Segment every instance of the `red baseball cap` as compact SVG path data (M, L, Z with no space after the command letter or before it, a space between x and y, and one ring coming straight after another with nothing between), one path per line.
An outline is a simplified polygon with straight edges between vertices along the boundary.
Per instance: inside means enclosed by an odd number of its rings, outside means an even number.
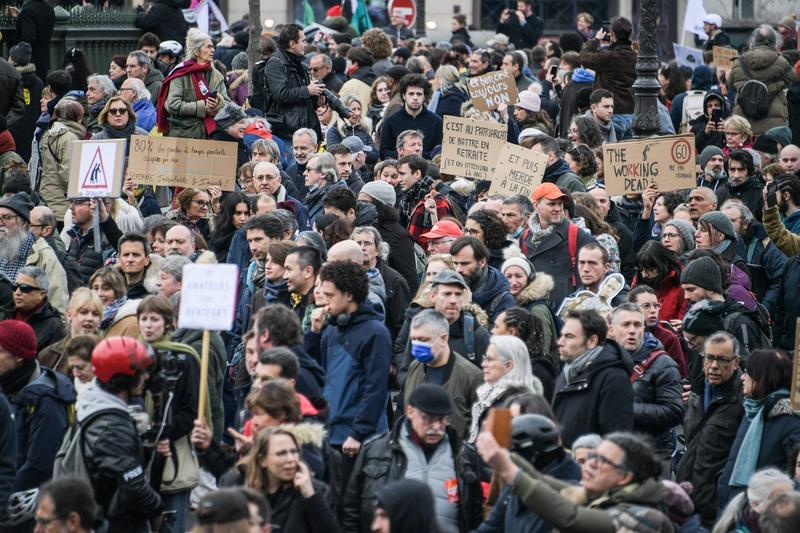
M568 202L571 200L570 196L561 190L558 186L553 183L548 182L540 184L533 192L532 195L532 201L539 201L543 199L547 199L552 201L561 200Z
M436 222L429 232L422 234L421 237L427 239L437 239L443 237L451 237L458 238L463 236L463 231L456 223L447 220Z

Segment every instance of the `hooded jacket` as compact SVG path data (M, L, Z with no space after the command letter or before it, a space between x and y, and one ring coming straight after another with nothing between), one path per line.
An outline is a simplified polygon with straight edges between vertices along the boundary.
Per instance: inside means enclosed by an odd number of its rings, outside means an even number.
M766 84L769 92L770 105L768 115L764 118L750 121L754 136L761 135L771 128L788 124L788 114L785 90L797 80L797 76L793 68L781 54L772 48L761 46L756 46L742 55L739 60L734 61L728 79L728 84L738 93L748 80L740 63L744 62L752 73L753 79L761 81ZM733 114L745 116L737 100L733 110Z
M391 337L384 323L384 315L368 302L363 302L352 315L340 315L320 333L307 332L306 343L310 355L319 361L327 376L323 394L328 401L330 441L331 445L341 445L349 436L362 443L371 436L387 430L386 405L388 394L388 376L391 359Z
M672 428L680 424L684 414L682 395L681 375L675 362L664 350L660 342L650 332L645 332L643 344L630 355L636 365L641 365L656 350L663 352L633 384L634 406L634 429L650 435L654 438L657 451L665 458L670 457L674 447L672 440Z
M3 59L0 63L0 113L7 118L7 125L17 145L17 150L20 156L26 161L30 159L31 146L36 121L40 113L40 107L39 102L41 97L42 81L35 75L35 68L33 64L29 64L23 67L15 67Z
M63 338L66 333L61 315L51 304L45 301L43 305L32 314L26 318L20 317L17 319L26 321L33 329L36 335L37 341L37 351L41 350L57 342ZM10 310L5 318L13 318L17 315L14 310Z
M341 87L339 91L339 95L342 100L348 95L352 95L356 96L364 107L369 106L371 88L372 84L375 80L376 76L371 66L360 66Z
M51 478L54 459L71 421L71 415L76 397L74 386L68 378L36 363L36 368L29 382L16 394L9 397L12 407L16 426L17 472L14 487L14 492L35 488Z
M552 276L543 272L537 272L532 280L515 298L517 305L524 308L539 320L542 325L542 334L543 346L547 354L555 358L558 353L557 343L558 337L558 332L555 321L554 315L550 308L550 294L555 285ZM541 379L546 398L551 398L554 384L555 373L551 376L546 375L543 377L534 371L535 375Z
M737 369L729 380L718 386L712 388L707 381L693 384L688 403L684 429L686 449L677 469L677 480L691 482L693 486L692 499L704 526L709 527L715 522L717 514L716 501L716 481L727 460L732 444L735 439L743 413L743 394L741 376L741 371ZM704 398L707 388L711 399L706 408Z
M47 274L49 285L47 300L59 313L63 314L66 312L69 295L67 280L67 276L63 266L58 260L56 254L44 238L37 238L34 242L31 251L26 259L26 266L36 266L43 269Z
M91 416L95 416L88 424L83 426L84 446L84 456L97 503L103 508L105 516L109 523L109 531L137 533L145 527L148 519L161 514L161 497L150 485L145 469L145 463L137 429L124 401L104 390L95 383L82 392L77 405L77 421L83 423Z
M189 7L189 2L186 0L156 0L148 11L142 10L137 13L135 24L140 29L154 33L161 41L174 40L182 44L185 43L188 26L181 10Z
M554 183L561 189L569 194L576 192L585 192L586 190L584 183L571 169L564 159L559 159L546 168L542 181L544 183Z
M156 126L157 114L154 105L150 100L143 99L135 101L132 105L133 110L136 115L136 126L149 133Z
M554 396L552 403L553 411L562 428L562 441L565 447L570 447L575 439L587 433L606 434L615 431L631 431L634 425L634 404L633 391L629 376L633 369L633 363L627 352L614 342L609 340L591 363L574 370L571 380L567 383L564 372L560 372L556 379Z
M41 141L41 160L42 168L40 182L40 192L47 205L52 209L57 221L62 220L69 205L67 198L67 192L72 154L72 141L83 140L86 134L86 129L80 123L61 119L54 123L44 134Z
M472 288L472 301L487 312L489 323L493 324L496 317L501 313L507 309L516 305L513 297L509 291L509 284L505 277L501 274L499 270L491 266L487 266L476 285Z
M55 15L53 7L46 0L34 0L23 3L16 21L15 30L15 43L26 42L30 44L32 48L31 63L36 66L36 73L40 79L44 80L50 68L50 52L51 40L55 23Z
M714 74L708 66L704 65L698 65L693 71L691 82L691 91L709 91L714 81ZM688 92L681 92L672 99L669 111L674 131L679 132L684 110L684 101ZM706 111L704 106L703 111Z
M146 88L151 94L151 102L153 106L157 105L158 95L165 75L157 68L151 66L148 70L147 74L143 80ZM138 114L137 116L137 125L138 123Z
M695 138L695 144L698 155L707 146L712 145L721 148L726 147L724 132L719 131L709 134L705 132L706 125L711 117L706 114L707 104L710 99L716 99L721 102L722 112L721 120L728 118L730 111L729 106L726 99L718 89L714 88L708 90L704 97L703 106L703 113L689 123Z

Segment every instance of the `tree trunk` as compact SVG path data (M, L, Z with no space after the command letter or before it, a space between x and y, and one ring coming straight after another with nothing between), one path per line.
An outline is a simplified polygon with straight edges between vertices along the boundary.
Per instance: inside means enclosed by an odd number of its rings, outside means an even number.
M248 82L249 90L249 94L253 94L253 70L255 63L259 61L261 55L260 48L262 25L261 21L260 0L248 0L250 29L249 32L249 40L247 50L249 78Z

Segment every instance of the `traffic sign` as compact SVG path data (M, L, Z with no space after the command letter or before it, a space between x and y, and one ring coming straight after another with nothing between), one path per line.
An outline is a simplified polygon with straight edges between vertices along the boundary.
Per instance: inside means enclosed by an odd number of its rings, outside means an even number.
M394 15L399 15L405 18L405 26L408 28L413 28L416 20L417 12L416 0L389 0L387 7L388 12L390 17Z
M110 197L115 198L120 196L124 165L126 141L121 139L118 140L86 141L72 141L72 155L68 189L68 198Z

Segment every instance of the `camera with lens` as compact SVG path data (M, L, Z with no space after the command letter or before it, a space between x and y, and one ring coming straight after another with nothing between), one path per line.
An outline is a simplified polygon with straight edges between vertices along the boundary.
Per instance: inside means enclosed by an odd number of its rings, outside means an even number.
M331 109L339 114L339 116L346 119L350 117L351 113L350 109L346 107L336 95L326 88L323 92L323 95L327 101Z
M150 376L145 385L145 389L150 392L153 398L153 418L151 427L139 437L144 447L155 447L160 436L164 432L171 422L171 412L172 404L175 400L174 394L178 383L182 376L182 364L177 354L171 351L160 352L152 348L155 364L150 372Z

